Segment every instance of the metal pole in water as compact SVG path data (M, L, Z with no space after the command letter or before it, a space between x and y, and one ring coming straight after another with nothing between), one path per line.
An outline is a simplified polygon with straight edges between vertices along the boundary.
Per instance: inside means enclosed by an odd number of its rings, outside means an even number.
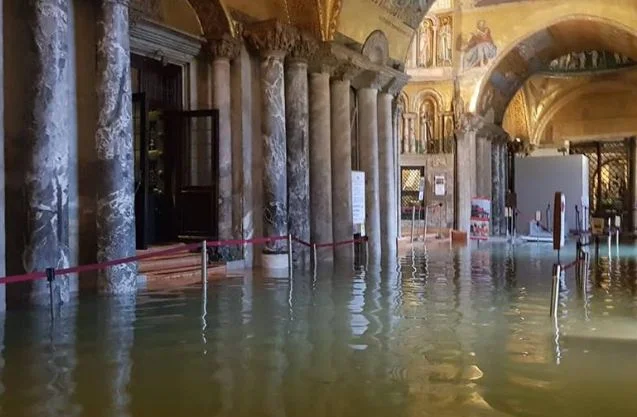
M288 234L288 259L289 275L291 279L293 276L293 247L292 242L293 242L291 234Z
M619 228L617 228L616 231L616 247L619 252L619 247L620 233Z
M202 247L201 248L202 252L201 257L201 275L202 283L203 285L207 285L208 275L207 266L208 262L207 249L207 242L205 239L202 243Z
M414 239L414 234L415 220L416 208L414 205L412 208L412 215L411 234L411 243L413 243Z
M423 241L425 241L426 243L428 224L427 225L428 220L428 207L425 207L424 222L424 226Z
M53 322L54 318L54 303L53 284L55 280L55 269L53 268L47 268L45 271L48 283L49 283L50 306L50 313L51 319Z
M553 269L551 301L550 316L552 317L556 317L558 308L559 296L559 289L562 270L561 265L557 264L554 264Z

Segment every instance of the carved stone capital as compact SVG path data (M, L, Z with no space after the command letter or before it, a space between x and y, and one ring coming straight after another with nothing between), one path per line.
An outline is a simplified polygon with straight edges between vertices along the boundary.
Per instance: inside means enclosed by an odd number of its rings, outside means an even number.
M217 39L209 39L208 44L209 50L213 59L218 58L225 58L229 60L235 59L239 54L241 50L242 43L240 39L234 37L229 34L224 34L221 38Z
M382 90L390 82L392 77L388 75L381 72L369 70L364 70L360 75L353 80L353 85L355 89L368 88Z
M341 60L332 72L332 79L336 81L351 81L360 74L363 70L351 60Z
M307 62L314 57L319 49L319 44L315 37L310 34L306 32L300 32L296 43L292 47L290 51L289 59L299 61Z
M462 115L459 121L457 132L458 136L461 137L468 133L477 133L484 125L484 119L481 117L471 113L466 113Z
M299 32L293 27L284 24L277 20L268 20L246 25L243 34L249 44L263 56L274 55L287 55L298 42L300 37Z
M395 97L397 97L403 89L408 82L410 77L406 76L404 77L394 77L385 87L383 91Z
M339 61L333 53L331 49L331 45L328 43L321 43L312 58L310 62L310 72L317 73L326 73L332 75L339 65Z
M109 3L118 4L126 6L128 6L131 4L131 0L101 0L105 3ZM149 0L144 1L136 0L132 0L134 4L135 3L154 3L151 1L147 1Z

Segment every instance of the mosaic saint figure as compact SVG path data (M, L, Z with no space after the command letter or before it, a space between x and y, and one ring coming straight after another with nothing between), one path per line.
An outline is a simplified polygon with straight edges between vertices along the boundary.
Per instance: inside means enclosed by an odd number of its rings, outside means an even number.
M441 28L440 29L438 37L438 46L439 56L438 56L441 66L452 66L452 30L450 18L447 17L443 19Z
M464 54L463 59L463 66L465 70L486 66L490 61L496 57L497 53L497 48L493 40L490 29L486 24L486 20L479 20L477 23L477 31L471 35L463 50Z

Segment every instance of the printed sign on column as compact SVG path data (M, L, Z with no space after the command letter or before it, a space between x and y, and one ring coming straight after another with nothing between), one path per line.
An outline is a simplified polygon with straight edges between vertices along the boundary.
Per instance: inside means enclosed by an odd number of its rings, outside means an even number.
M419 187L419 201L424 201L425 183L425 178L423 177L420 178Z
M554 221L553 228L553 244L554 250L559 250L563 248L565 244L565 238L566 230L565 218L566 204L565 195L560 192L556 192L554 200L554 212L553 217Z
M470 238L473 240L488 240L490 235L491 200L482 198L473 198L471 206L470 233Z
M434 178L434 192L435 196L445 196L446 192L446 181L444 176L440 175L436 175Z
M352 181L352 217L354 225L364 225L365 221L365 173L361 171L352 171L351 175Z

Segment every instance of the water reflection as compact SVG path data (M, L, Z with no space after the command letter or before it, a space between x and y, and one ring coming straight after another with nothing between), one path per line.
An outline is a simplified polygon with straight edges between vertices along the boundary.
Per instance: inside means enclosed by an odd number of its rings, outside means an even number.
M456 250L419 248L401 260L398 270L352 273L346 268L318 268L316 275L297 274L293 280L246 275L240 278L166 291L147 292L131 298L85 299L79 305L62 309L52 328L47 312L14 312L7 314L3 345L0 331L0 389L1 415L170 416L194 415L249 416L526 416L637 415L630 388L637 370L637 289L637 250L627 246L609 258L605 249L592 256L587 291L578 291L572 270L566 272L557 321L548 318L553 254L545 245L490 245ZM571 259L575 252L565 251L564 259Z

